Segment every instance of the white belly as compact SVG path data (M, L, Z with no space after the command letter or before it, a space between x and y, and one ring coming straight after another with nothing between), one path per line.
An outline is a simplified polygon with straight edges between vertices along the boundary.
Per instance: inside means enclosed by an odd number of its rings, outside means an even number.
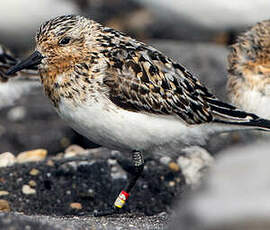
M264 118L269 119L270 117L270 94L264 95L260 92L256 90L248 90L250 89L243 91L241 95L237 100L235 99L234 103L236 104L245 110L249 112L255 113L257 115Z
M68 122L69 125L81 134L96 143L109 148L125 151L137 150L147 153L153 153L166 154L179 153L180 149L186 145L203 144L208 134L207 129L210 131L212 128L208 128L204 125L191 126L187 126L179 119L173 116L153 115L135 112L127 111L119 108L110 102L109 105L103 101L89 105L82 105L78 107L75 107L63 99L59 105L59 112L61 117Z

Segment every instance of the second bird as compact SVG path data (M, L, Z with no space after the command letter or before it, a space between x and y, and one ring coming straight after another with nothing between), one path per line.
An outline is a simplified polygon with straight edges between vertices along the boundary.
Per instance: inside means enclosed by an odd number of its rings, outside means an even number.
M231 47L231 51L228 57L228 69L229 75L227 88L231 101L238 106L250 112L253 112L265 118L270 118L270 41L270 20L265 20L257 24L238 38L236 43Z

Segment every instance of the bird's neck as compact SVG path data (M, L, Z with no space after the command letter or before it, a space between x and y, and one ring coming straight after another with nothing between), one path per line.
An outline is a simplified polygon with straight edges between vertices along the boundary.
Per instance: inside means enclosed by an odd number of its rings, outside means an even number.
M52 102L55 107L57 107L60 100L60 94L58 85L57 80L57 73L52 71L40 71L41 82L42 82L44 89L45 93L49 98Z

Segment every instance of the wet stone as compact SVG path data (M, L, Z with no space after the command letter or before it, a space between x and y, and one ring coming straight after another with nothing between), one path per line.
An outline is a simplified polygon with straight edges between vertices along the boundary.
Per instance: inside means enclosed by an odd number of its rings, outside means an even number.
M212 156L204 149L200 147L196 146L192 146L186 148L182 150L182 154L178 157L177 162L185 178L187 184L191 185L192 186L197 186L201 181L203 177L206 172L213 164L214 160Z
M28 195L36 194L36 190L32 188L28 185L23 185L22 190L23 194Z
M11 209L10 208L9 202L6 200L1 199L0 202L0 212L10 212Z
M26 110L25 107L21 106L17 106L12 108L8 111L7 116L7 117L10 121L14 122L18 122L21 121L25 118L26 114Z
M20 153L17 157L17 162L20 163L33 162L42 161L46 158L47 154L48 153L46 149L35 149L37 150L33 150Z
M176 172L180 171L180 168L176 162L170 162L169 165L168 165L171 170Z
M75 155L86 152L86 150L80 146L78 145L71 145L65 149L65 155L69 153L69 154L73 153Z
M10 152L7 152L0 154L0 167L4 167L11 166L16 162L16 160L15 156L11 153Z
M33 180L30 180L28 184L32 187L36 187L37 183Z
M78 210L82 209L82 207L81 203L75 202L73 203L71 203L70 206L73 210L74 209Z
M34 168L29 172L30 175L35 176L39 174L39 170Z
M0 196L4 196L9 195L9 192L7 191L1 190L0 192Z

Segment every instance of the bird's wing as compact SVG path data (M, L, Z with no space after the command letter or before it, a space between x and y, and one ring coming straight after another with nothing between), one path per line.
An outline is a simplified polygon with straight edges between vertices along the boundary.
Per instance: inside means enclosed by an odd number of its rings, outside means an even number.
M111 101L124 109L135 111L145 112L159 114L165 114L178 116L188 124L198 124L220 119L223 121L239 120L246 121L252 118L246 113L238 110L233 106L229 105L220 101L214 96L189 72L182 66L174 62L152 47L144 46L141 42L141 46L136 47L127 45L123 47L110 52L110 57L109 66L104 79L104 84L109 87L109 92L108 96Z

